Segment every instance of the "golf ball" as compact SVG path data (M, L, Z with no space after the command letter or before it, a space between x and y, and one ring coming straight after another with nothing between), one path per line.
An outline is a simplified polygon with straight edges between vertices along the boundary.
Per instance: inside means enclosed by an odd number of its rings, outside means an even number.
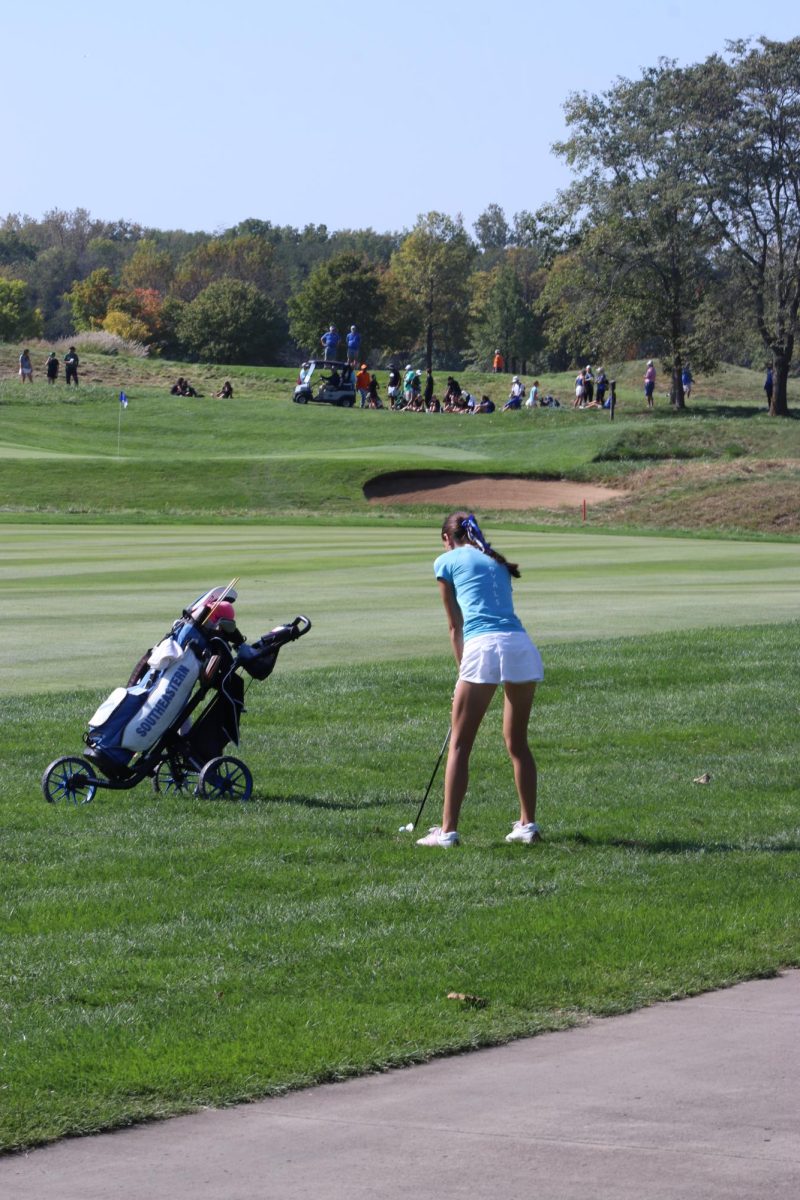
M401 825L399 831L402 832L409 832L413 831L413 823L409 823L404 825Z

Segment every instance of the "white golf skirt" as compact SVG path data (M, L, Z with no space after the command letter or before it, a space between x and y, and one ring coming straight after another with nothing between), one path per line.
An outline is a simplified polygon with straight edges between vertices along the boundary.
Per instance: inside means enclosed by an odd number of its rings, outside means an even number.
M508 683L539 682L544 679L544 670L540 652L525 631L482 634L470 639L465 643L459 674L459 678L467 682L493 684Z

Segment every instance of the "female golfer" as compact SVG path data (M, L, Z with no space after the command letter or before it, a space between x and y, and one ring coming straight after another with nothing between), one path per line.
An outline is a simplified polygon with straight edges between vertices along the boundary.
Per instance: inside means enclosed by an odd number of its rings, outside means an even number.
M544 678L541 656L513 610L511 578L520 576L519 568L495 551L485 539L473 514L456 511L445 520L440 534L446 550L435 561L434 568L448 620L451 644L460 670L453 698L450 746L446 769L442 824L417 841L418 845L448 848L458 844L457 822L467 788L470 753L483 718L499 683L504 687L503 736L512 761L521 814L505 841L529 844L540 839L535 817L537 793L537 767L528 743L527 729L537 683Z

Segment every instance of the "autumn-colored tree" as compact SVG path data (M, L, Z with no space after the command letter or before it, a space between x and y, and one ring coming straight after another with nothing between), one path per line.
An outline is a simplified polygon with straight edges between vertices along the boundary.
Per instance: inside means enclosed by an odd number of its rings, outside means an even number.
M66 296L71 309L75 328L79 330L101 329L116 290L109 268L102 267L95 270L85 279L75 281Z

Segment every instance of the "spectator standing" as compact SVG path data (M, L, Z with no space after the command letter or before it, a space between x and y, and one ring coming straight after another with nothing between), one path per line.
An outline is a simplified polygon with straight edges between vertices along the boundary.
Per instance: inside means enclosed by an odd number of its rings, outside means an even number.
M60 363L54 351L50 351L46 363L46 372L48 383L51 384L55 383L58 375Z
M648 360L647 367L644 377L644 389L648 409L654 407L654 395L656 376L653 360Z
M379 385L376 376L372 374L369 381L368 390L368 404L370 408L382 408L383 406L379 397Z
M608 380L604 370L601 366L596 379L596 395L598 406L604 407L605 395L608 385Z
M410 365L407 364L403 385L404 398L406 405L410 404L413 396L413 385L416 372Z
M29 352L26 348L19 356L19 375L22 383L27 382L33 383L33 370Z
M689 364L686 364L683 369L682 374L682 385L685 399L688 400L691 396L693 384L693 376Z
M79 357L74 346L70 346L69 351L64 360L65 370L65 381L68 387L73 381L76 387L79 385L78 375Z
M330 325L328 332L322 335L320 341L324 348L324 357L325 361L335 360L337 348L339 344L340 337L336 329L335 325Z
M370 385L370 373L367 368L366 364L362 363L359 372L357 373L355 382L360 398L360 406L362 409L367 407Z
M587 405L592 404L594 397L594 378L591 365L587 365L584 369L584 400Z
M426 407L430 405L434 394L434 378L430 369L427 369L423 397Z
M769 407L771 410L773 396L774 384L773 368L772 365L768 365L766 371L766 375L763 387L767 398L768 409Z
M353 365L357 363L359 358L361 341L361 336L355 325L351 325L350 330L347 335L346 341L347 349L348 362Z
M584 371L581 369L575 379L575 398L573 404L573 408L583 407L585 393L584 382Z
M399 401L400 385L400 373L399 369L395 364L390 367L387 385L387 396L390 408L394 409L397 405Z
M492 367L493 373L503 373L505 365L504 359L499 349L496 349L494 354Z

